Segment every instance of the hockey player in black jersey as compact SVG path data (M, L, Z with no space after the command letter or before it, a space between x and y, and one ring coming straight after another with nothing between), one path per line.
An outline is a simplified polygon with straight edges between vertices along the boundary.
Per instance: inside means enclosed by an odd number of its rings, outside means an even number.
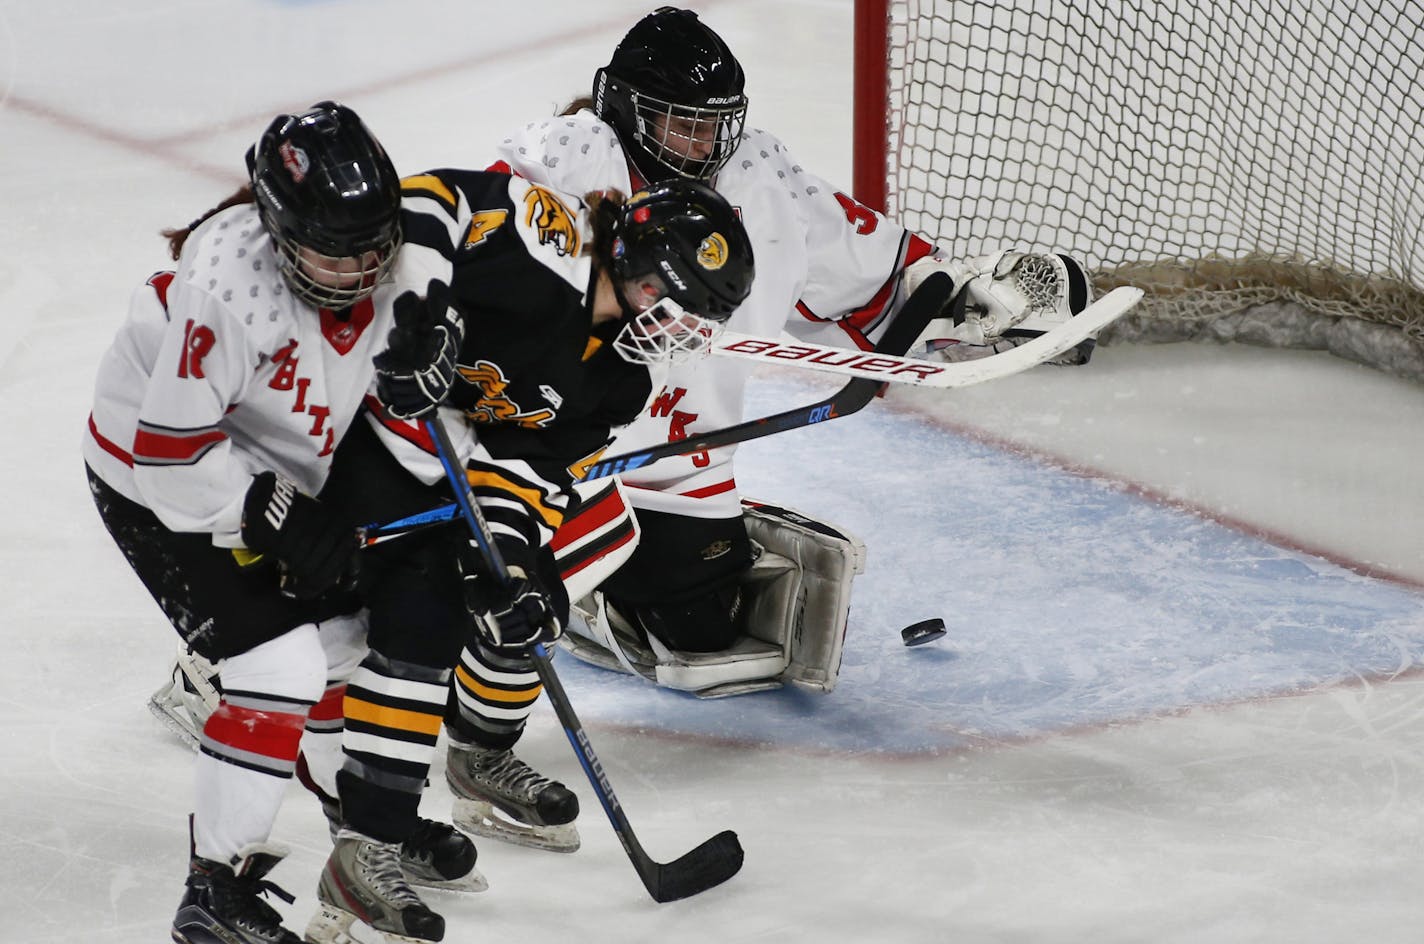
M405 463L429 476L434 463L413 419L441 405L464 416L478 443L468 461L468 477L518 586L511 598L491 597L470 566L470 601L481 632L463 655L446 724L451 742L446 775L456 799L454 822L469 831L562 851L577 849L577 799L568 789L537 774L511 753L540 689L528 652L549 613L561 629L568 619L568 596L549 545L572 508L614 500L616 481L575 493L571 488L582 466L596 459L616 431L643 411L668 363L696 358L751 289L755 263L745 230L729 203L701 183L677 180L635 193L625 202L610 194L589 194L583 202L506 173L438 171L405 180L406 239L450 253L455 261L452 286L459 323L444 320L397 321L389 350L377 358L378 391L389 418L384 436ZM635 538L632 530L604 535L591 531L581 549L590 561Z

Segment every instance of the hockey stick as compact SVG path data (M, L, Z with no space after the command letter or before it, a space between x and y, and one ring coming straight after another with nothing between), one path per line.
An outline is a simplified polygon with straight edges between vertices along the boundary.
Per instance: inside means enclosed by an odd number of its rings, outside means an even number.
M744 442L790 430L851 415L867 406L883 388L888 379L857 377L828 397L815 403L716 430L694 437L656 445L643 450L619 454L593 463L582 477L585 481L634 470L662 459ZM947 274L937 273L927 278L903 306L875 348L876 354L903 355L932 319L940 315L955 286ZM966 297L961 292L953 304L963 306Z
M665 458L708 450L851 415L865 407L888 381L943 388L961 387L998 379L1024 371L1067 350L1129 311L1143 297L1140 289L1120 286L1102 297L1068 321L1013 349L974 360L948 364L910 359L901 356L943 307L946 292L952 287L947 276L934 275L907 301L873 353L858 353L836 348L774 342L764 339L733 335L730 349L716 351L761 361L850 374L856 377L825 400L684 439L602 459L590 466L580 480L587 481L638 469ZM451 520L459 513L453 505L367 528L367 543L376 543L419 527ZM740 338L759 350L742 349Z
M1007 351L973 360L954 363L942 363L875 352L862 352L800 342L785 342L733 332L724 332L713 350L714 354L757 362L799 367L859 377L936 388L963 387L1015 374L1067 351L1130 310L1144 294L1141 289L1123 286L1111 291L1065 323Z
M827 398L811 404L710 432L698 437L657 445L642 451L621 454L595 463L583 474L580 481L590 481L638 468L669 457L742 442L850 415L867 406L885 384L885 379L855 378ZM903 355L932 319L939 315L954 286L947 275L937 274L928 278L904 305L875 349L876 354ZM370 546L421 528L450 521L461 514L457 505L451 504L389 522L370 525L363 529L365 545ZM963 305L962 294L954 303Z
M597 756L553 668L547 648L541 643L532 647L532 661L567 736L622 845L651 897L661 903L693 896L725 882L740 870L745 856L734 831L724 830L670 863L660 863L652 859L641 846ZM508 586L509 572L484 518L477 507L454 448L439 416L420 421L436 446L437 453L456 500L459 515L464 518L490 576Z
M885 385L885 379L857 378L850 381L829 397L811 404L709 432L698 437L656 445L645 450L617 455L592 464L579 480L588 481L639 468L665 458L738 443L850 415L867 406ZM876 354L903 355L932 319L939 315L954 286L947 275L937 274L929 277L905 303L875 349ZM452 504L390 522L369 525L364 530L366 544L371 545L428 526L452 520L460 514L458 507ZM963 294L954 300L956 305L963 305Z

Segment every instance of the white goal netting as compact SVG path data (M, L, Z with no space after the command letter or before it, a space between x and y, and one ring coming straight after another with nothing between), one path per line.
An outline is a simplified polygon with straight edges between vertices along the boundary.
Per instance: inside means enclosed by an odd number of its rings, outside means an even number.
M1138 312L1111 332L1120 339L1166 340L1202 336L1323 348L1424 380L1424 25L1424 0L1382 0L1359 6L1311 0L1006 2L891 0L889 31L888 211L965 256L999 246L1068 251L1090 266L1097 289L1135 283L1149 292Z

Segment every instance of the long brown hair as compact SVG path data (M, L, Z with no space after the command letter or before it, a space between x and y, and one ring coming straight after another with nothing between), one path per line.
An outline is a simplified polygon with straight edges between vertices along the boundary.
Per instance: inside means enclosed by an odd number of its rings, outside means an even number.
M250 184L246 184L218 204L184 227L161 230L160 235L167 239L171 256L175 262L179 259L183 245L191 232L216 213L234 206L253 203L255 198Z
M592 110L595 105L591 96L581 96L573 99L559 114L559 116L568 116L576 114L580 110L586 108Z
M626 196L616 189L587 192L582 199L588 207L592 237L589 243L589 250L596 270L611 270L613 246Z

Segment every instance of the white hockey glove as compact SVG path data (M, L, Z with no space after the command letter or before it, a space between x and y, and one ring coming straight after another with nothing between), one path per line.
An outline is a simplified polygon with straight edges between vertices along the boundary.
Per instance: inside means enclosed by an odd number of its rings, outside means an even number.
M1031 254L1003 251L953 264L931 256L906 268L904 286L911 290L935 271L947 271L967 295L963 320L959 321L946 317L933 320L912 347L910 353L936 360L957 361L973 359L1010 349L1063 323L1087 306L1092 292L1085 271L1077 261L1062 254ZM1089 359L1094 343L1091 338L1050 362L1057 364L1083 364Z

